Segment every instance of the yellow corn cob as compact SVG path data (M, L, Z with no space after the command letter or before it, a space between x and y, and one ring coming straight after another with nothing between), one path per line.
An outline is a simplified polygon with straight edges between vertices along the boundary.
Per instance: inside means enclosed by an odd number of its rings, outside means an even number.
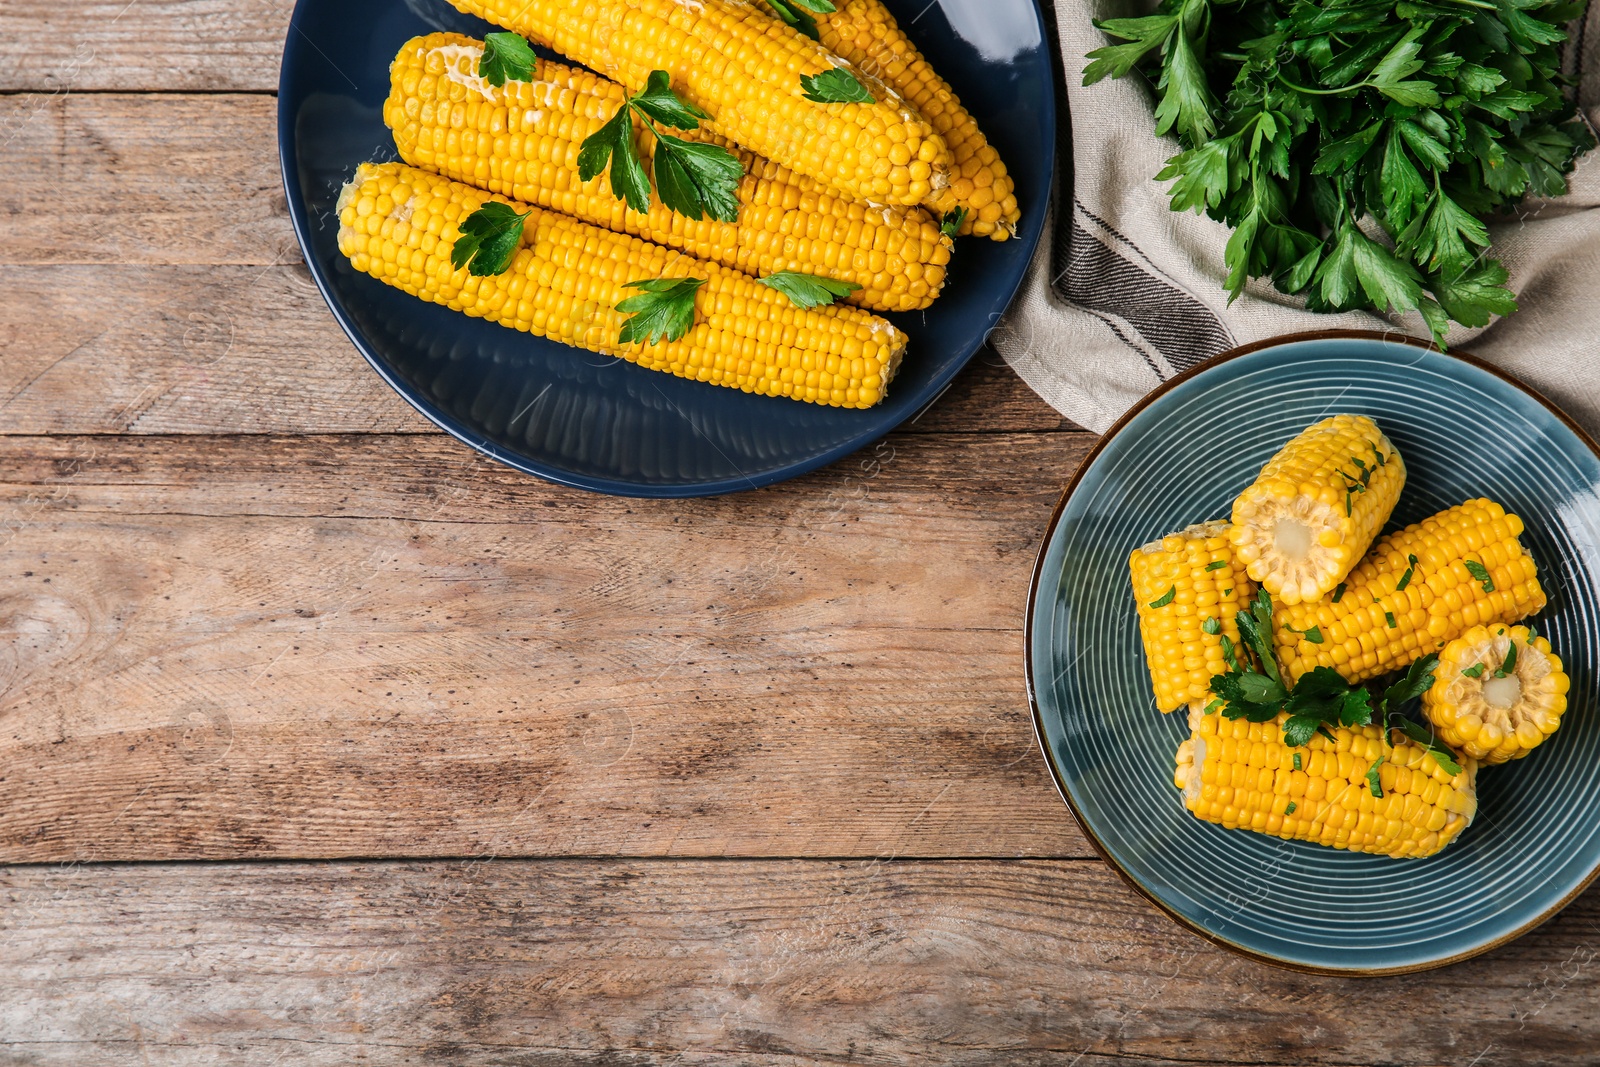
M450 264L459 224L486 202L504 199L402 164L363 164L340 196L339 247L355 268L420 298L511 327L685 377L755 392L835 406L867 408L881 400L907 343L904 335L885 321L857 308L827 306L805 311L743 274L552 212L513 204L515 210L529 212L522 244L505 274L480 278ZM707 278L694 297L696 322L679 341L621 346L617 336L626 317L613 309L620 300L638 292L624 287L627 282L662 277Z
M1531 639L1527 626L1475 626L1443 648L1432 687L1423 696L1423 711L1443 742L1487 764L1497 764L1526 755L1559 727L1570 685L1559 658L1552 653L1548 641L1541 637ZM1510 671L1500 674L1513 644L1517 654Z
M907 206L932 200L949 182L950 155L943 140L922 117L893 97L870 74L859 77L876 99L873 104L819 103L806 99L799 78L822 73L842 64L820 45L750 5L734 0L511 0L452 0L456 7L544 44L636 92L644 87L652 69L666 70L678 95L708 112L712 131L798 173L804 174L854 199Z
M1235 617L1255 593L1254 585L1234 558L1224 521L1194 525L1134 550L1128 559L1147 662L1158 708L1165 713L1208 696L1210 677L1228 670L1220 647L1223 635L1237 644L1240 640ZM1207 625L1215 626L1216 634L1206 632Z
M815 15L819 39L823 45L907 99L945 141L951 154L950 184L931 205L943 215L961 206L968 210L959 232L1005 240L1015 235L1020 215L1011 178L1003 162L954 93L909 40L880 0L842 0L834 13Z
M1318 666L1331 666L1353 685L1405 667L1479 624L1508 624L1541 610L1546 602L1534 562L1517 539L1524 528L1522 521L1491 501L1479 499L1454 507L1379 540L1345 580L1343 590L1322 599L1279 609L1276 645L1284 671L1292 681ZM1469 563L1486 569L1492 589L1473 575Z
M1333 728L1333 742L1317 734L1302 748L1290 748L1282 739L1283 716L1262 724L1204 714L1201 701L1190 707L1191 736L1177 750L1174 784L1183 791L1184 806L1198 817L1229 829L1244 828L1283 838L1400 858L1430 856L1450 844L1471 822L1477 810L1475 761L1463 757L1459 775L1447 773L1427 750L1394 731L1385 747L1381 727ZM1379 757L1380 797L1374 796L1367 774Z
M627 97L622 87L588 72L543 59L533 82L509 81L498 89L476 77L482 42L461 35L440 33L412 39L401 48L391 68L391 92L383 111L404 162L524 202L541 206L759 276L789 269L862 285L848 300L876 310L905 311L928 307L942 288L952 242L921 208L874 208L838 197L768 161L737 149L747 172L738 190L740 209L737 223L687 219L653 199L648 214L636 213L611 192L608 175L602 174L585 183L578 178L577 157L582 142L612 117ZM647 158L651 134L643 133Z
M1316 600L1340 583L1361 558L1391 513L1405 480L1404 462L1376 424L1365 416L1337 415L1314 424L1283 446L1233 505L1231 538L1250 575L1283 605Z

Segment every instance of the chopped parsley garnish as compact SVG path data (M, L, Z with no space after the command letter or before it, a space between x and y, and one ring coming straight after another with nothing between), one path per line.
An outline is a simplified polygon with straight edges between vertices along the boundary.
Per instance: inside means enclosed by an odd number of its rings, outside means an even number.
M1468 668L1464 669L1460 672L1463 676L1476 679L1482 675L1487 668L1486 664L1479 662Z
M1235 590L1233 588L1229 588L1229 589L1222 591L1221 595L1225 597L1231 596Z
M1204 633L1215 636L1221 633L1221 624L1219 619L1214 616L1208 616L1204 621L1202 625L1202 629Z
M705 279L691 278L659 278L625 283L625 287L643 290L640 294L625 298L616 305L616 310L630 315L620 329L618 342L625 345L640 342L655 344L664 337L668 342L680 340L693 325L695 292L705 283Z
M1293 770L1302 770L1302 758L1300 753L1297 752L1293 754Z
M1334 589L1331 599L1331 603L1339 603L1347 588L1346 583L1340 582Z
M508 269L522 239L525 222L532 212L520 214L507 205L493 200L484 204L459 224L459 236L451 250L451 263L456 270L466 267L471 275L483 277L501 274Z
M532 81L537 70L538 59L528 41L520 35L508 32L496 32L485 35L483 51L478 63L478 76L491 86L500 87L508 80L527 82Z
M1495 587L1490 573L1483 563L1473 560L1463 560L1465 567L1473 579L1482 583L1483 592L1493 592Z
M1408 566L1397 583L1396 588L1396 592L1405 590L1412 580L1414 569L1418 562L1418 558L1413 554L1408 556Z
M1365 777L1368 783L1373 798L1382 798L1384 794L1381 786L1380 773L1380 768L1387 758L1386 754L1381 754L1371 765Z
M633 117L637 116L656 140L652 163L658 197L667 208L695 221L707 214L722 222L738 221L737 188L745 170L736 155L720 145L685 140L663 132L660 126L691 131L709 116L702 109L681 99L671 88L667 71L651 71L645 89L631 96L602 127L583 141L577 157L580 181L589 181L609 166L611 191L636 212L647 213L650 205L650 179L639 156L634 137Z
M1174 584L1166 593L1155 600L1150 602L1148 606L1153 609L1158 609L1166 606L1172 603L1176 597L1176 588Z
M821 103L874 103L875 99L854 73L844 67L836 67L814 75L800 75L800 82L806 100Z
M1218 570L1228 566L1228 560L1216 560L1206 565L1204 570L1208 572Z
M1297 808L1297 805L1295 801L1291 801L1287 804L1284 815L1293 815Z
M1517 660L1517 648L1513 640L1509 645L1506 655L1502 664L1494 673L1494 678L1504 678L1514 672Z
M940 230L942 234L953 238L957 235L966 218L968 211L965 206L958 206L952 211L945 215L940 224Z
M1396 617L1392 611L1385 611L1385 617L1388 628L1395 628L1397 625Z
M1295 627L1285 626L1285 628L1293 632L1302 634L1306 641L1312 644L1320 645L1324 643L1324 639L1319 626L1314 626L1305 630L1297 630Z
M788 297L795 306L807 309L834 303L836 299L845 297L862 287L858 284L840 281L827 277L791 271L778 271L757 280L762 284L774 289Z
M766 0L768 5L780 19L814 40L819 38L814 14L832 13L838 9L828 0Z
M1215 698L1208 703L1202 714L1212 714L1218 711L1223 705L1223 700Z

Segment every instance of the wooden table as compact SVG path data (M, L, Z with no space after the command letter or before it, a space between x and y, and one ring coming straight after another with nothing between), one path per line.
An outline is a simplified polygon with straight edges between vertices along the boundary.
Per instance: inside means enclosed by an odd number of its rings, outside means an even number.
M0 886L0 1062L24 1064L628 1064L1595 1063L1600 891L1513 945L1442 972L1364 982L1298 975L1231 956L1177 927L1125 887L1090 850L1053 789L1035 747L1023 689L1019 625L1030 566L1053 500L1094 439L1055 416L991 355L979 357L939 404L876 448L785 486L716 500L641 503L556 488L482 460L414 415L357 357L313 289L290 232L274 151L277 63L290 9L284 0L5 0L0 15L0 477Z

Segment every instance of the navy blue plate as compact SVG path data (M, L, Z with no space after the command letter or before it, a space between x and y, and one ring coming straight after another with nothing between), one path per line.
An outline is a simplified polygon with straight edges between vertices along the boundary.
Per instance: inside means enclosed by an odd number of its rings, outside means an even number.
M1034 572L1026 626L1028 683L1040 742L1059 788L1093 844L1134 886L1167 913L1217 943L1277 964L1326 973L1371 974L1419 970L1475 955L1524 933L1569 903L1600 871L1600 456L1593 442L1546 401L1488 365L1384 335L1343 333L1300 337L1236 350L1163 385L1103 436L1058 504ZM1534 557L1550 603L1535 619L1570 674L1569 708L1558 732L1526 758L1479 770L1477 818L1458 840L1435 857L1408 861L1352 853L1204 823L1187 812L1173 783L1174 752L1188 732L1182 711L1164 717L1154 707L1126 562L1132 548L1197 521L1223 516L1269 456L1306 425L1337 411L1367 414L1376 419L1405 458L1407 477L1390 529L1469 499L1487 495L1524 519L1523 544Z
M279 95L279 145L290 215L312 275L340 325L379 374L417 409L449 433L496 460L556 482L607 493L658 498L710 495L764 486L815 469L876 440L932 402L979 347L1016 292L1041 232L1053 167L1055 124L1053 82L1041 15L1031 0L885 0L904 28L974 114L1012 172L1023 213L1018 239L1000 243L974 238L959 239L942 298L926 312L888 315L911 339L905 362L884 403L869 411L834 409L691 382L494 325L416 300L352 269L336 248L336 195L361 161L398 158L379 109L388 92L388 68L399 46L415 35L443 29L479 36L493 28L439 0L298 0L285 44Z

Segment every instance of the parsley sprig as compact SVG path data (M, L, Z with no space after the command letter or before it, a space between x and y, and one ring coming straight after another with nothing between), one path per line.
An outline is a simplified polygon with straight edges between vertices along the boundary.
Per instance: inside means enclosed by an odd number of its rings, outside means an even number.
M700 108L680 98L671 88L669 73L656 69L649 74L645 89L630 96L609 121L582 142L577 159L580 180L589 181L609 166L612 194L626 200L632 210L643 213L649 210L651 185L635 143L633 120L636 116L656 139L652 160L656 192L664 206L695 221L707 214L720 221L735 222L738 214L737 188L745 170L736 155L721 145L690 141L663 132L661 127L692 131L709 115Z
M1511 209L1526 196L1561 196L1576 158L1596 145L1568 98L1557 48L1566 41L1564 23L1582 11L1582 4L1537 0L1234 0L1163 0L1154 15L1097 23L1116 43L1091 51L1084 84L1142 69L1156 85L1156 133L1177 135L1182 149L1156 177L1170 182L1171 208L1205 213L1234 229L1225 251L1226 289L1236 298L1250 278L1267 277L1284 293L1303 293L1313 311L1417 311L1440 343L1451 321L1477 327L1517 309L1504 266L1486 253L1490 234L1481 219Z
M484 204L459 224L459 235L451 250L451 263L456 270L466 267L471 275L483 277L501 274L508 269L522 238L526 220L533 212L519 213L507 205L496 201L491 201Z
M799 79L805 99L820 103L873 103L875 99L867 88L851 70L843 67L837 67L812 75L801 75Z
M1375 722L1402 732L1428 749L1444 770L1454 775L1461 770L1452 753L1435 739L1431 731L1400 714L1399 705L1417 699L1431 686L1439 658L1433 653L1413 663L1404 674L1375 697L1365 686L1352 686L1335 669L1319 665L1291 685L1284 679L1276 659L1272 637L1275 625L1270 594L1261 589L1247 609L1237 612L1236 621L1241 640L1237 646L1224 635L1221 649L1230 670L1211 679L1210 690L1215 698L1207 707L1206 714L1218 711L1227 718L1262 723L1284 714L1283 736L1285 744L1295 747L1306 745L1316 733L1332 740L1331 727L1363 727ZM1374 783L1374 796L1382 795Z
M502 87L507 80L532 81L537 71L537 57L528 41L518 34L507 32L495 32L485 35L483 50L478 66L478 76L491 86Z

